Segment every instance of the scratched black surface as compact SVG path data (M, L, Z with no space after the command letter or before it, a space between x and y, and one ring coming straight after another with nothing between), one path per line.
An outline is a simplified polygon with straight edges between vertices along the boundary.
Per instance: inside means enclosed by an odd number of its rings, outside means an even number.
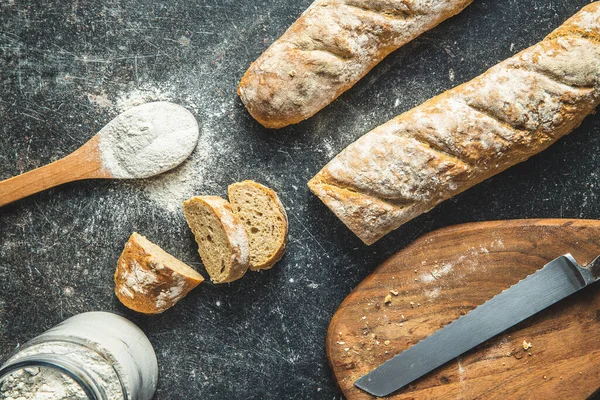
M489 180L414 220L369 248L363 245L306 189L306 182L334 155L365 132L434 95L480 74L487 68L537 41L590 1L584 0L476 0L468 9L388 57L350 91L309 121L280 131L266 131L250 118L235 93L236 85L248 65L299 16L311 1L256 0L134 1L107 0L102 2L0 0L0 180L60 158L78 147L117 113L119 96L153 86L170 88L169 99L191 107L213 147L200 175L193 187L196 193L225 195L227 185L237 179L253 178L277 189L291 216L290 244L285 259L269 272L253 273L234 283L217 287L207 282L162 316L140 317L121 306L113 295L112 273L124 242L134 229L205 273L181 214L167 212L148 196L142 182L83 182L68 184L0 209L0 356L4 360L15 347L69 316L92 309L121 313L139 324L154 343L160 363L160 380L155 399L225 399L340 398L325 358L324 341L329 320L339 303L376 265L420 235L440 227L464 222L514 218L553 217L598 218L600 118L591 115L580 128L540 155Z

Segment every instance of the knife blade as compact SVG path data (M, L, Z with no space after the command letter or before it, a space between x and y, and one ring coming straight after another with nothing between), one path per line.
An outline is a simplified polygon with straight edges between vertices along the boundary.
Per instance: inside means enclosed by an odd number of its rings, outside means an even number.
M535 314L597 281L600 276L600 256L585 267L580 266L570 253L554 259L539 270L452 322L376 368L356 381L355 386L377 397L385 397L469 350Z

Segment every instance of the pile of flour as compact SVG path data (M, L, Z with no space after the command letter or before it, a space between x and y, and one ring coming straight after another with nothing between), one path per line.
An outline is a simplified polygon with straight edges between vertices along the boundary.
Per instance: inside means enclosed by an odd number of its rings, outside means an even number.
M197 145L191 156L178 167L152 178L133 182L132 185L142 190L148 199L162 209L174 214L180 214L182 202L197 193L197 188L204 181L219 155L217 150L219 144L223 146L223 135L214 129L214 118L220 118L234 107L234 99L228 99L222 104L215 105L199 96L189 95L181 97L187 92L181 90L176 84L167 82L160 84L143 84L134 89L126 89L114 96L110 96L106 93L94 94L88 94L89 101L98 108L111 110L115 112L125 112L135 107L151 102L159 102L172 101L180 104L195 114L202 113L198 120L200 124L200 133Z
M193 151L198 141L199 129L195 117L183 107L172 103L164 102L152 102L132 108L116 117L99 132L99 147L104 168L109 171L113 177L126 179L131 178L146 178L170 170L185 160Z
M82 388L71 378L59 370L51 368L35 368L31 367L15 371L0 383L0 399L7 400L89 400ZM82 366L105 391L109 400L124 400L121 382L111 362L92 350L77 344L65 342L50 342L29 347L20 352L10 361L38 354L56 354L66 356L72 361Z
M29 399L42 400L54 400L58 399L81 400L87 400L88 398L82 388L72 379L63 373L57 370L49 368L40 368L34 367L16 371L5 380L0 390L0 399L21 400Z

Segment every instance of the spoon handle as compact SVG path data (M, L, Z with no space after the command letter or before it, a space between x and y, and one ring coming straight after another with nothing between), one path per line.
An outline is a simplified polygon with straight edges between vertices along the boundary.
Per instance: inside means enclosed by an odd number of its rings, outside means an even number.
M0 182L0 207L41 191L66 183L79 180L93 178L111 178L111 175L102 167L102 163L98 146L98 138L95 136L74 152L63 158L44 166Z

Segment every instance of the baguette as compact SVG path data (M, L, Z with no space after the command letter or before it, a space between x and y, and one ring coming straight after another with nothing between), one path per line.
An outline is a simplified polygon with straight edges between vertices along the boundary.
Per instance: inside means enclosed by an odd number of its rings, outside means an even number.
M124 305L132 310L146 314L156 314L161 313L174 305L205 279L191 267L177 259L135 231L130 237L118 261L114 276L115 288L115 294Z
M251 65L239 84L238 93L249 112L259 123L268 128L280 128L297 123L312 116L350 88L386 56L410 41L466 8L474 0L317 0L304 12L300 18Z
M600 1L587 6L539 43L503 62L471 81L446 92L372 130L345 149L321 170L307 185L365 244L371 244L406 222L431 209L439 203L540 152L581 124L585 117L594 111L600 99Z
M278 261L283 257L287 241L288 225L288 219L284 208L276 193L272 189L253 181L246 181L235 183L228 187L228 196L234 212L241 220L248 236L250 248L250 269L254 271L270 269Z
M246 273L249 267L249 241L243 225L238 216L234 214L230 204L225 200L217 196L196 196L184 202L183 211L188 224L194 235L198 246L198 250L204 265L214 284L231 282L240 278Z

